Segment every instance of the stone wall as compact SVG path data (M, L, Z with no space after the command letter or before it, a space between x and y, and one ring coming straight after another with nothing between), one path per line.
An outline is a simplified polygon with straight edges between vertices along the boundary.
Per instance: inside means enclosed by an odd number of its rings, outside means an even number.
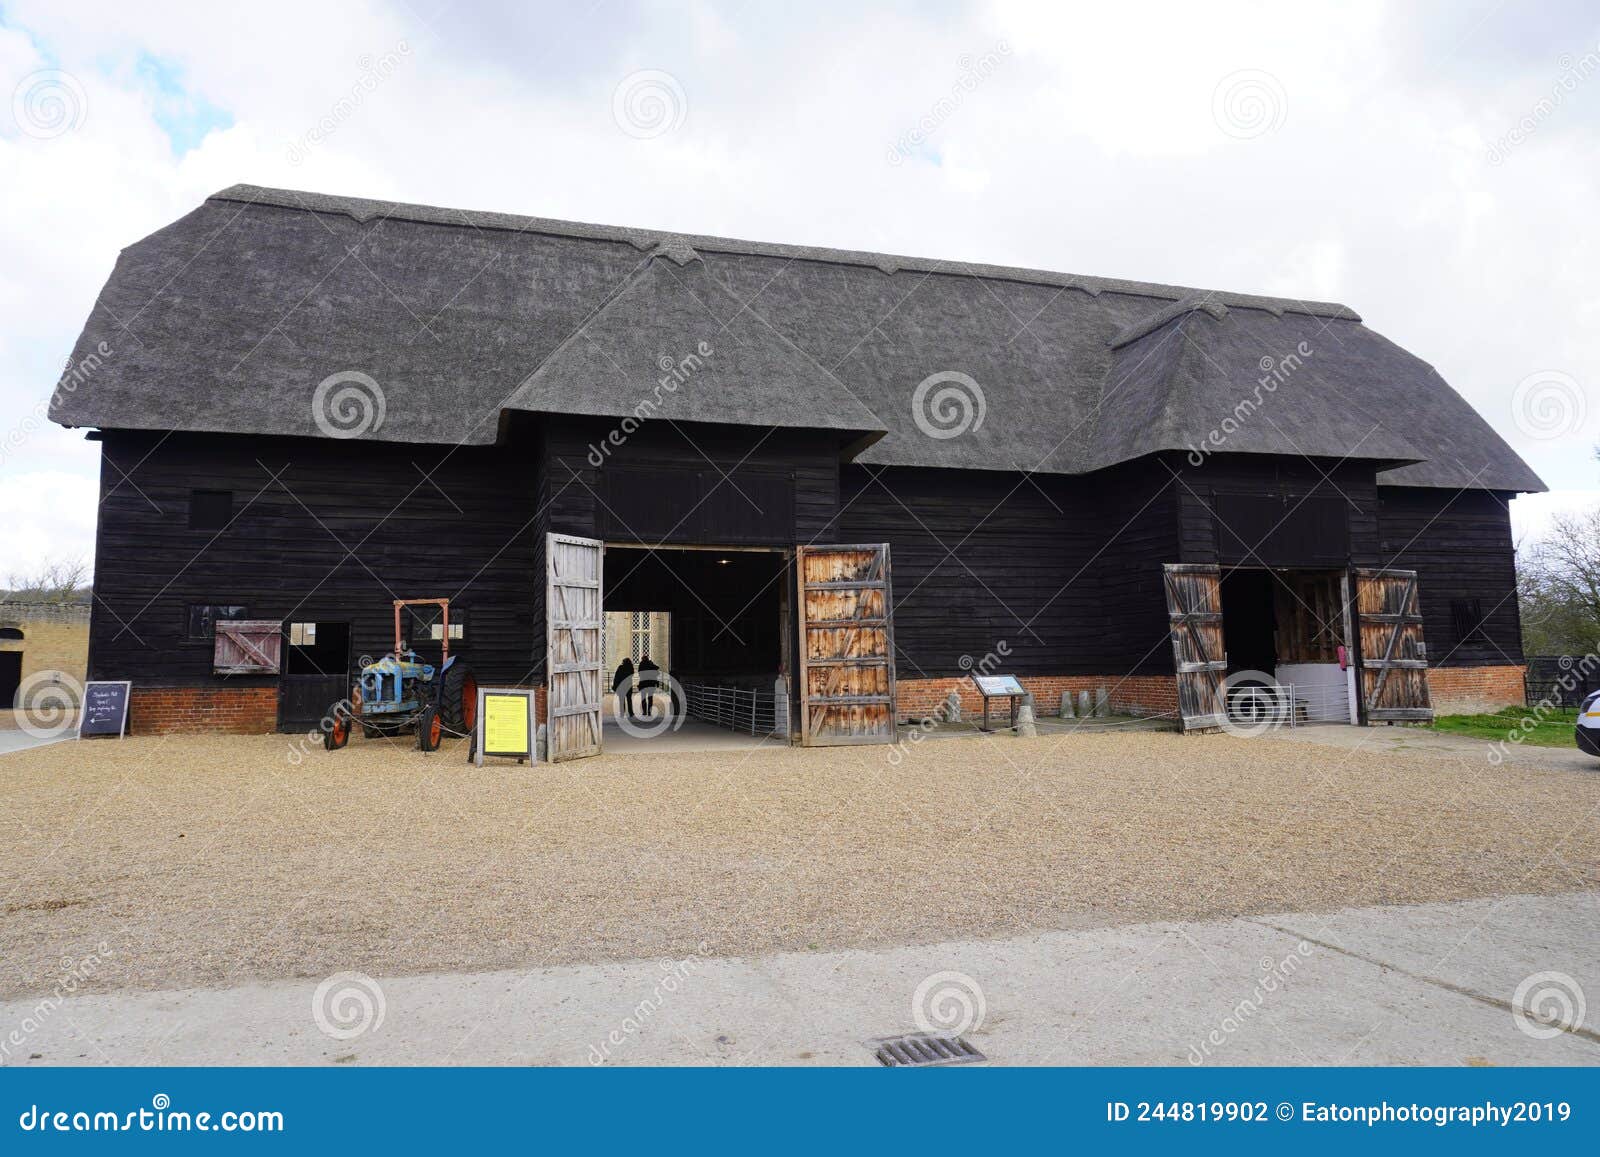
M32 604L0 601L0 626L21 630L23 640L0 639L0 652L22 652L21 677L24 682L40 672L60 671L66 677L61 682L76 696L76 689L86 677L90 611L87 604Z

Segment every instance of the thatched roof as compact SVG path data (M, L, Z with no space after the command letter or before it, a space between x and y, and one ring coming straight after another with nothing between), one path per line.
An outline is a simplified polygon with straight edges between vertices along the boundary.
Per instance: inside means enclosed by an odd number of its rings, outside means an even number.
M74 365L105 344L113 352L56 399L51 416L65 425L325 435L311 408L318 384L343 371L370 375L384 392L383 417L360 436L392 442L493 443L506 410L641 417L694 421L831 429L868 464L1082 473L1156 451L1194 449L1375 460L1389 484L1543 490L1536 475L1427 364L1371 331L1345 306L983 265L739 241L236 186L123 252L79 339Z

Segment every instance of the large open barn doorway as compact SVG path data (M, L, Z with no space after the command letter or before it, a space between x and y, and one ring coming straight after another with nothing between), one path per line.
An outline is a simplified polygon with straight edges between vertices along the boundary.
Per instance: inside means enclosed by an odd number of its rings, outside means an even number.
M1243 567L1223 569L1214 564L1166 564L1164 574L1182 729L1187 731L1241 728L1250 733L1279 725L1358 722L1355 664L1360 660L1353 627L1349 576L1341 570Z
M651 548L608 543L605 550L606 683L605 748L613 751L723 747L787 741L789 729L790 580L785 552L777 549L699 547Z
M1342 571L1239 567L1223 571L1219 583L1228 686L1228 713L1236 722L1253 723L1257 714L1270 713L1284 724L1356 723L1354 651L1348 607L1348 578ZM1271 688L1270 695L1256 689Z

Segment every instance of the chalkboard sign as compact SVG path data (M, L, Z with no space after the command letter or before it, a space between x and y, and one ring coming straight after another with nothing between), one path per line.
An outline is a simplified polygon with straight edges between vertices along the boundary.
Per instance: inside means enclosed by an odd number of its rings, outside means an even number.
M534 758L534 692L528 689L479 687L476 720L471 746L471 760L481 766L486 755L491 756L516 758L519 763Z
M91 681L85 684L78 737L111 736L125 736L131 681Z

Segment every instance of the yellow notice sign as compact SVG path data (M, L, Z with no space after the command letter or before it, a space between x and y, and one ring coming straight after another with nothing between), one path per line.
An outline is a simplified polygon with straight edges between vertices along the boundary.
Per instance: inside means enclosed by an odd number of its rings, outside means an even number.
M530 697L527 693L485 692L483 696L483 742L482 751L484 755L528 757L532 751L529 729L530 709Z

